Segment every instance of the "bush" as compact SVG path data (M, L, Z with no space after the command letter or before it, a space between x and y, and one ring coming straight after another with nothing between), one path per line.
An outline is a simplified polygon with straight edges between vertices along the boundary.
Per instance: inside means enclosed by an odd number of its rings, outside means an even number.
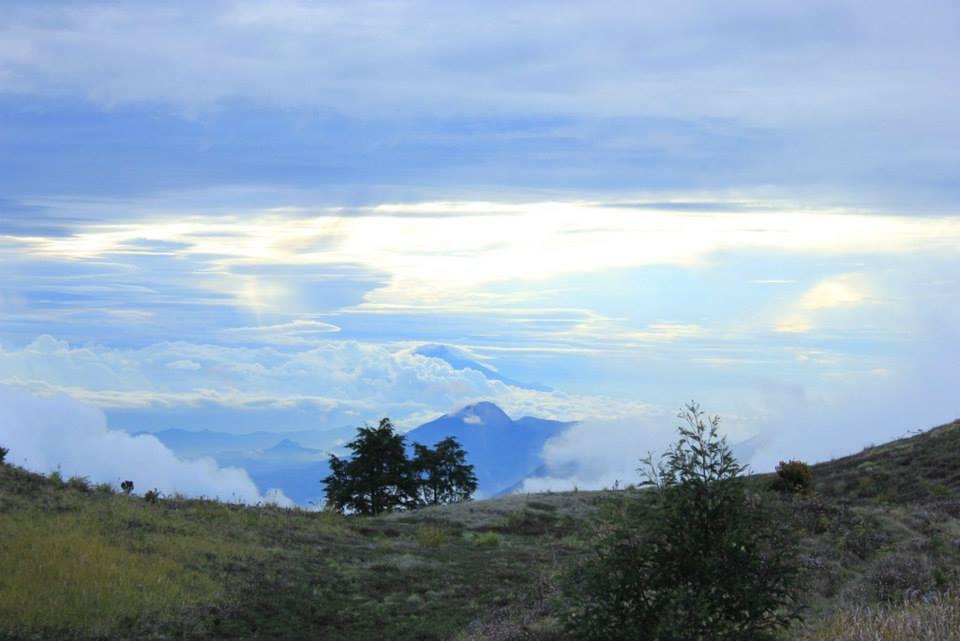
M144 495L144 500L148 503L155 504L161 499L162 495L160 491L156 489L147 491Z
M133 481L129 480L125 480L121 482L120 486L123 493L127 495L131 494L134 489L134 485Z
M89 479L85 477L75 476L71 476L66 483L66 486L71 489L85 493L90 492L92 488Z
M0 464L4 463L6 455L9 453L9 449L4 447L0 446Z
M449 540L449 535L447 531L439 527L432 525L422 525L416 529L416 539L419 545L423 547L439 547L446 544Z
M792 460L787 462L781 461L776 468L777 477L772 483L772 489L784 493L793 493L806 494L812 491L814 485L812 473L808 465L798 460Z
M97 484L94 489L97 493L104 494L113 494L114 490L113 486L109 483L102 482Z
M473 541L476 546L481 547L498 547L501 541L500 535L495 532L485 532L485 533L478 535Z
M574 638L586 640L685 641L756 641L770 638L797 618L796 579L798 572L795 543L786 526L760 497L748 494L742 477L745 467L737 463L725 441L717 435L718 418L707 419L695 403L679 415L687 423L679 428L679 440L656 464L650 456L642 462L650 489L634 497L623 497L601 521L594 543L592 558L578 565L564 580L565 607L561 615Z

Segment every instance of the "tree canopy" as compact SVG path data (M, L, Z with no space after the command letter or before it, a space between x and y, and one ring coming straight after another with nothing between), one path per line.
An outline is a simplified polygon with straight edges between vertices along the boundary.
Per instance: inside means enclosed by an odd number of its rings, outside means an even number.
M351 458L341 458L331 454L329 462L331 473L323 480L327 504L338 511L369 515L376 515L387 511L468 500L478 486L472 465L465 463L466 453L454 437L447 437L431 448L415 442L413 460L407 458L405 436L396 432L389 418L383 418L377 427L360 427L354 440L346 445L352 452Z

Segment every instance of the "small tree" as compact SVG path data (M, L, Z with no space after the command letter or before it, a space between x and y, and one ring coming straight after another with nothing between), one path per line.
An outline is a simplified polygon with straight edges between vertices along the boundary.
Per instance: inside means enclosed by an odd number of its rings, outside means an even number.
M414 447L415 456L412 465L418 488L417 495L419 505L434 505L468 500L477 487L477 480L473 466L465 463L466 453L454 437L448 437L434 445L434 450L415 442Z
M9 453L9 449L4 447L0 446L0 464L4 463L6 455Z
M718 418L706 418L697 404L690 404L679 416L685 423L678 428L679 439L657 463L651 455L643 460L642 471L651 489L621 504L600 524L593 559L577 567L566 581L566 622L576 638L588 640L681 641L755 641L772 638L773 631L788 625L796 616L794 548L787 531L758 497L749 494L741 477L746 468L738 463L723 438L718 436Z
M324 479L327 504L337 510L370 515L375 515L395 509L413 507L416 502L417 488L410 464L405 455L405 437L394 430L392 423L388 418L383 418L377 427L359 427L356 438L346 446L354 453L350 459L343 459L331 454L329 464L332 473Z
M772 489L784 493L807 494L813 490L814 482L810 467L804 462L797 460L781 461L776 468L777 476L771 484Z

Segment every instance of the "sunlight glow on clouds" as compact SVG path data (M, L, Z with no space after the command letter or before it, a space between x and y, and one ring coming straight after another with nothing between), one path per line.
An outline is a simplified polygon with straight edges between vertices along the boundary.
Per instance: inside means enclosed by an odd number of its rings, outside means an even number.
M390 276L390 283L368 294L360 308L369 310L451 305L466 309L500 303L496 296L486 303L478 290L486 284L518 280L541 281L564 275L649 265L693 265L714 253L728 251L778 251L854 255L861 254L960 251L960 220L949 218L874 216L838 211L778 211L766 213L642 211L588 203L533 203L518 205L468 202L378 206L370 216L280 216L267 212L248 219L198 218L183 222L164 220L94 226L69 237L24 239L33 255L70 260L88 260L123 257L140 241L170 243L169 255L208 264L196 277L259 311L292 303L297 294L289 282L256 275L225 275L240 265L285 265L298 266L355 264ZM805 309L816 309L817 301L810 297L799 304ZM426 217L403 216L413 212L443 215ZM812 298L831 294L826 291L809 293Z

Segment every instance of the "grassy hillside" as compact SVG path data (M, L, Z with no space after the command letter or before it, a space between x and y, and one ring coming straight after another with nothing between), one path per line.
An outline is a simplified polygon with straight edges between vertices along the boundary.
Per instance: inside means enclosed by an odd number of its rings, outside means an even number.
M595 514L619 501L643 500L634 492L591 492L524 495L371 518L168 498L153 504L82 483L40 476L0 464L0 638L61 639L457 639L462 640L563 639L550 612L558 574L587 550ZM808 641L879 639L960 640L960 603L952 596L960 585L960 422L813 467L818 491L809 497L785 499L801 537L808 608L806 621L788 637Z

